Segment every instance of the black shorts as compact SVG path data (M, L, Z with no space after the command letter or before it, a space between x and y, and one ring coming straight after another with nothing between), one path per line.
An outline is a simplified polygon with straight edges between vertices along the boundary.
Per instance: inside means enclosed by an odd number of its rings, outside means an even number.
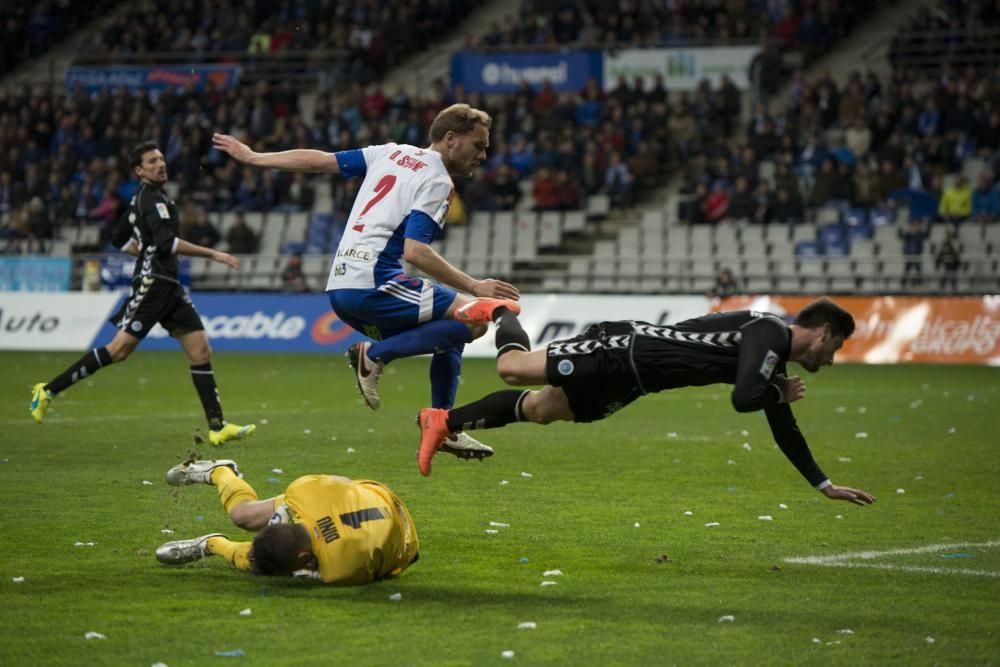
M205 330L201 319L188 295L179 284L157 278L145 278L133 284L130 294L115 314L109 321L117 327L140 339L144 338L156 323L160 323L171 335L176 337L190 332Z
M550 343L547 348L546 376L550 385L562 388L567 396L575 422L593 422L609 416L643 395L632 366L630 345L633 339L630 333L622 333L614 323L602 323L591 326L582 334L573 338Z

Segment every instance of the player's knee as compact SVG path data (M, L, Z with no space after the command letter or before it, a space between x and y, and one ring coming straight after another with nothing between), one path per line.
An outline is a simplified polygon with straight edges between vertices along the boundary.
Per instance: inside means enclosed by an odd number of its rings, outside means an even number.
M251 531L259 530L260 526L255 525L254 517L253 513L248 511L247 505L238 505L228 514L235 526L241 529Z
M483 336L487 332L488 328L488 323L466 323L469 328L473 339L477 339Z
M527 421L542 425L546 425L558 420L553 411L549 408L544 400L540 398L538 392L533 392L523 403L522 408L523 414Z
M128 357L134 349L134 347L126 345L116 345L112 344L107 346L107 349L113 363L118 363L123 361L128 358Z
M497 358L497 372L501 379L506 383L515 386L522 384L523 377L520 372L520 365L518 361L519 354L515 352L509 352Z
M209 344L208 343L190 352L190 360L192 364L197 365L207 364L211 362L212 356L212 350Z

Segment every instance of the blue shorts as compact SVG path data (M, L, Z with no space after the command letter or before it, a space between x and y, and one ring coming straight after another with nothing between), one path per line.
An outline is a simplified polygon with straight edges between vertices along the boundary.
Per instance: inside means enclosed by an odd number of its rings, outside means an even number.
M456 291L422 279L410 277L400 274L378 288L366 289L337 289L328 292L332 309L342 321L357 331L375 340L382 340L413 329L427 322L442 319L456 297Z

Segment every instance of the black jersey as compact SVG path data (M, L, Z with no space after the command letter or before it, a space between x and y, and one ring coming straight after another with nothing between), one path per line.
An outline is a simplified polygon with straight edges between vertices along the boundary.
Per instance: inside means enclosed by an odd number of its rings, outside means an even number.
M568 389L572 406L575 395L594 391L598 387L625 387L631 382L636 391L617 390L617 395L601 398L608 406L591 406L588 420L603 418L640 395L675 388L723 383L734 385L731 397L734 408L741 412L764 410L775 440L783 452L809 482L815 486L828 479L813 459L789 405L781 402L780 389L771 381L775 374L786 375L786 366L791 350L791 329L775 315L750 311L736 311L708 315L669 325L657 325L633 321L602 322L575 339L551 343L548 348L550 360L549 382ZM580 387L566 387L566 379L558 375L578 376L579 360L560 367L560 359L574 355L599 355L600 362L590 377L579 377Z
M180 222L176 205L159 186L142 183L130 203L126 214L113 231L112 242L119 248L125 247L131 238L137 242L139 253L133 274L133 283L145 278L155 278L178 283L178 259L176 253Z

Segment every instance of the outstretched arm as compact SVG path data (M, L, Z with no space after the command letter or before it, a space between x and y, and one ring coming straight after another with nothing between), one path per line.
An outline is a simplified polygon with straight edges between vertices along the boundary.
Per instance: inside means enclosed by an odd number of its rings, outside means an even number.
M519 300L519 292L516 287L505 282L493 279L478 280L466 274L449 263L429 245L411 238L406 238L404 242L404 259L434 280L478 297L486 297Z
M176 241L176 254L197 257L205 257L217 262L225 264L231 268L237 270L240 268L240 260L230 254L192 243L178 238Z
M799 429L789 404L780 404L764 410L775 440L784 454L810 484L829 498L836 500L846 500L858 505L874 503L875 498L863 490L833 485L814 459L804 437Z
M229 135L215 133L212 138L213 146L217 149L228 154L237 161L254 167L283 169L288 171L311 172L340 173L340 167L335 154L311 149L294 149L280 152L260 153L253 151L248 145Z

